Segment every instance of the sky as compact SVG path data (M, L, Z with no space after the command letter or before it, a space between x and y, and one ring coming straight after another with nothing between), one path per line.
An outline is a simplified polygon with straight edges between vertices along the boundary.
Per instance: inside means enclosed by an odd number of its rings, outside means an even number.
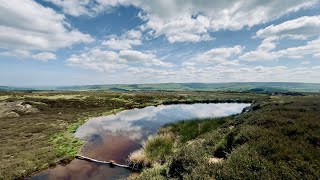
M207 83L234 82L299 82L320 83L320 0L267 0L263 1L259 0L9 0L0 0L0 86L57 86L103 84L170 83L198 82Z

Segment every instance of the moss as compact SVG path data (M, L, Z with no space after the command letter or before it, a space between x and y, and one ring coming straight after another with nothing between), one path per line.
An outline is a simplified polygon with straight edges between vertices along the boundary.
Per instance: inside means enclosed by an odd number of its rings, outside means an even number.
M85 142L73 136L73 135L68 132L64 132L54 135L50 140L50 141L53 145L55 148L57 152L57 157L60 157L66 159L73 159L78 152L81 147L84 143Z

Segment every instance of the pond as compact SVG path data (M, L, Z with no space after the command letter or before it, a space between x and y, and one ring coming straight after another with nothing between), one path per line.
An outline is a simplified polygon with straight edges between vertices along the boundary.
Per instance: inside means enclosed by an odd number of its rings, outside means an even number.
M121 164L126 164L126 159L131 152L137 149L141 148L142 144L150 135L155 134L160 127L168 123L191 119L213 117L219 117L228 116L234 114L241 113L244 108L250 106L250 104L240 103L219 103L215 104L212 103L208 104L185 104L169 105L151 106L140 109L126 110L113 115L98 117L90 119L86 123L79 127L74 135L79 138L87 141L81 152L82 155L96 159L106 161L113 160ZM125 178L132 175L131 171L126 169L117 167L111 168L109 166L75 159L65 166L59 165L52 169L46 170L30 178L34 180L61 179L65 180L108 179L118 179Z

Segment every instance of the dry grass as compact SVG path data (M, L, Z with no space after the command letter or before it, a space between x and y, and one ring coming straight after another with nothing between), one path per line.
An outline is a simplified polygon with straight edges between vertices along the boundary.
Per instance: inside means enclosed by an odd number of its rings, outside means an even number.
M135 166L142 167L150 167L151 163L151 162L147 157L145 153L144 149L140 149L138 150L137 150L133 152L129 155L128 161Z

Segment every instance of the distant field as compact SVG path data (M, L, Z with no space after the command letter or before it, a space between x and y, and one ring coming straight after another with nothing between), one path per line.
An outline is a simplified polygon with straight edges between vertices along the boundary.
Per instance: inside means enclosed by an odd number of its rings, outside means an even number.
M60 87L12 87L0 86L0 91L31 90L69 90L73 91L96 90L107 90L123 92L130 91L227 91L250 92L264 93L281 92L320 92L320 84L312 83L297 83L275 82L248 82L244 83L174 83L152 84L131 84L99 85L70 86Z

